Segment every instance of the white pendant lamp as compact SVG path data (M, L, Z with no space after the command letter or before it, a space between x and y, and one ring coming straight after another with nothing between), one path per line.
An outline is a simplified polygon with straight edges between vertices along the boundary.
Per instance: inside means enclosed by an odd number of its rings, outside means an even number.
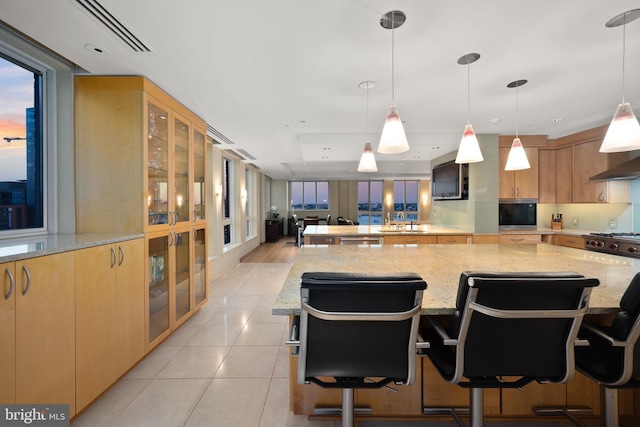
M471 53L465 55L458 59L458 64L463 65L467 65L468 77L468 122L464 130L455 161L455 163L472 163L484 161L478 141L472 126L470 123L470 77L469 64L475 62L480 58L480 54L476 53Z
M394 10L387 13L381 18L380 23L383 28L387 29L391 29L392 37L392 102L390 106L386 121L384 125L377 151L383 154L395 154L408 151L409 147L405 132L395 103L394 76L394 29L404 24L406 20L406 15L401 11Z
M527 80L518 80L512 82L507 85L508 88L516 88L516 135L513 141L507 160L505 167L505 170L509 171L514 170L521 170L528 169L531 167L527 157L526 153L518 136L518 87L522 86L527 83Z
M372 81L364 81L359 84L359 87L367 91L366 126L366 131L365 138L366 140L364 148L357 170L360 172L375 172L378 170L371 144L368 140L368 113L369 90L375 87L376 83Z
M630 151L640 149L640 125L629 103L624 101L625 67L625 46L626 38L625 34L626 24L640 17L640 9L634 9L618 15L608 21L605 26L610 28L619 26L623 27L622 93L622 103L618 105L617 109L611 122L599 151L605 153Z

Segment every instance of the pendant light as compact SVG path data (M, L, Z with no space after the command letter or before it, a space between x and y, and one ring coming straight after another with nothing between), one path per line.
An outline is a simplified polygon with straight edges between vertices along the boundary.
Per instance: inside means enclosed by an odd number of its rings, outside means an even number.
M519 80L511 82L506 86L509 88L516 88L516 135L513 141L505 167L506 171L529 169L530 165L526 153L518 136L518 87L522 86L527 83L527 80Z
M475 62L480 58L480 54L476 53L469 53L459 58L457 63L461 65L467 65L468 79L467 77L468 89L468 122L465 127L456 158L454 163L472 163L484 161L477 138L470 122L470 74L469 65Z
M394 29L404 24L406 20L406 16L404 12L395 10L387 13L381 18L380 23L383 28L387 29L391 29L392 39L392 95L392 100L386 120L382 132L378 148L378 152L384 154L395 154L408 151L409 147L402 123L395 102L394 73Z
M364 81L359 84L359 88L366 90L367 95L366 112L366 123L365 140L366 138L364 149L357 169L359 173L360 172L374 172L378 171L377 166L370 141L368 139L368 122L369 100L369 90L375 87L376 83L372 81Z
M626 23L631 22L640 17L640 9L634 9L618 15L608 21L605 26L609 28L623 26L623 44L622 67L622 103L618 105L599 151L605 153L630 151L640 149L640 125L629 103L624 101L625 71L625 33Z

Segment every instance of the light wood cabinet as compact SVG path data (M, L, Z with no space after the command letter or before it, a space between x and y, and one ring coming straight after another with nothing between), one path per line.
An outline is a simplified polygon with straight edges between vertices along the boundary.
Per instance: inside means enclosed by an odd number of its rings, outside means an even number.
M440 244L466 244L467 242L467 237L469 236L463 235L440 235L438 236L437 237L437 243Z
M138 267L144 269L142 282L146 285L145 324L147 351L155 346L193 313L196 302L194 290L194 238L197 230L206 235L206 194L210 193L211 174L207 174L206 137L206 123L166 93L143 77L115 76L77 76L75 80L76 170L77 232L130 232L145 233L144 261ZM199 283L197 308L206 300L206 268L198 268Z
M7 404L11 404L15 403L16 398L15 394L16 390L16 362L15 358L16 340L16 297L17 291L15 277L15 262L8 263L0 263L0 376L0 402Z
M539 149L539 190L538 203L556 203L556 175L555 171L556 167L556 150L545 150Z
M573 199L572 194L572 172L573 168L572 163L572 146L556 150L555 174L556 186L556 192L555 201L558 203L571 203ZM541 173L547 173L552 171L544 171Z
M78 410L83 409L104 391L144 355L144 291L143 272L140 267L143 263L143 239L138 239L80 250L76 254L76 356L76 403Z
M542 238L541 234L501 234L499 240L499 244L538 244L542 242Z
M575 203L605 203L630 202L630 187L628 181L589 181L590 177L606 170L615 165L629 158L628 153L618 153L608 154L599 152L601 141L597 140L590 142L576 145L572 147L572 201Z
M506 171L504 170L510 149L510 147L499 147L499 198L504 199L537 199L539 194L538 187L538 147L524 147L531 167L529 169L514 171Z
M437 236L433 235L384 235L384 244L434 244L438 243Z
M75 325L76 314L75 299L75 252L68 252L16 262L16 384L16 404L69 404L69 415L74 416L76 412L75 397L75 346L76 342Z
M584 238L578 236L566 235L558 234L555 239L556 245L570 247L580 249L585 249L584 242Z

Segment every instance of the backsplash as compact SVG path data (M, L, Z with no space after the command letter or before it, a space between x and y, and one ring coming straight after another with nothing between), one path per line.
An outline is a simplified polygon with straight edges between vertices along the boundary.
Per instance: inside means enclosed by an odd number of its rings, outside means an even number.
M545 228L551 228L551 214L562 213L564 229L576 229L588 231L607 232L627 232L636 231L633 226L633 204L625 203L604 204L594 203L583 203L551 204L539 203L537 213L538 227ZM610 227L613 220L615 228Z

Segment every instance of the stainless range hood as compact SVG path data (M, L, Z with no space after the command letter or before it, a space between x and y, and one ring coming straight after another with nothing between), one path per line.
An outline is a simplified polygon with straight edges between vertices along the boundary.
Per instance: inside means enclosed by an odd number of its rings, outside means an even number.
M640 177L640 156L632 159L615 166L614 166L607 170L589 178L590 181L619 180L631 180Z

